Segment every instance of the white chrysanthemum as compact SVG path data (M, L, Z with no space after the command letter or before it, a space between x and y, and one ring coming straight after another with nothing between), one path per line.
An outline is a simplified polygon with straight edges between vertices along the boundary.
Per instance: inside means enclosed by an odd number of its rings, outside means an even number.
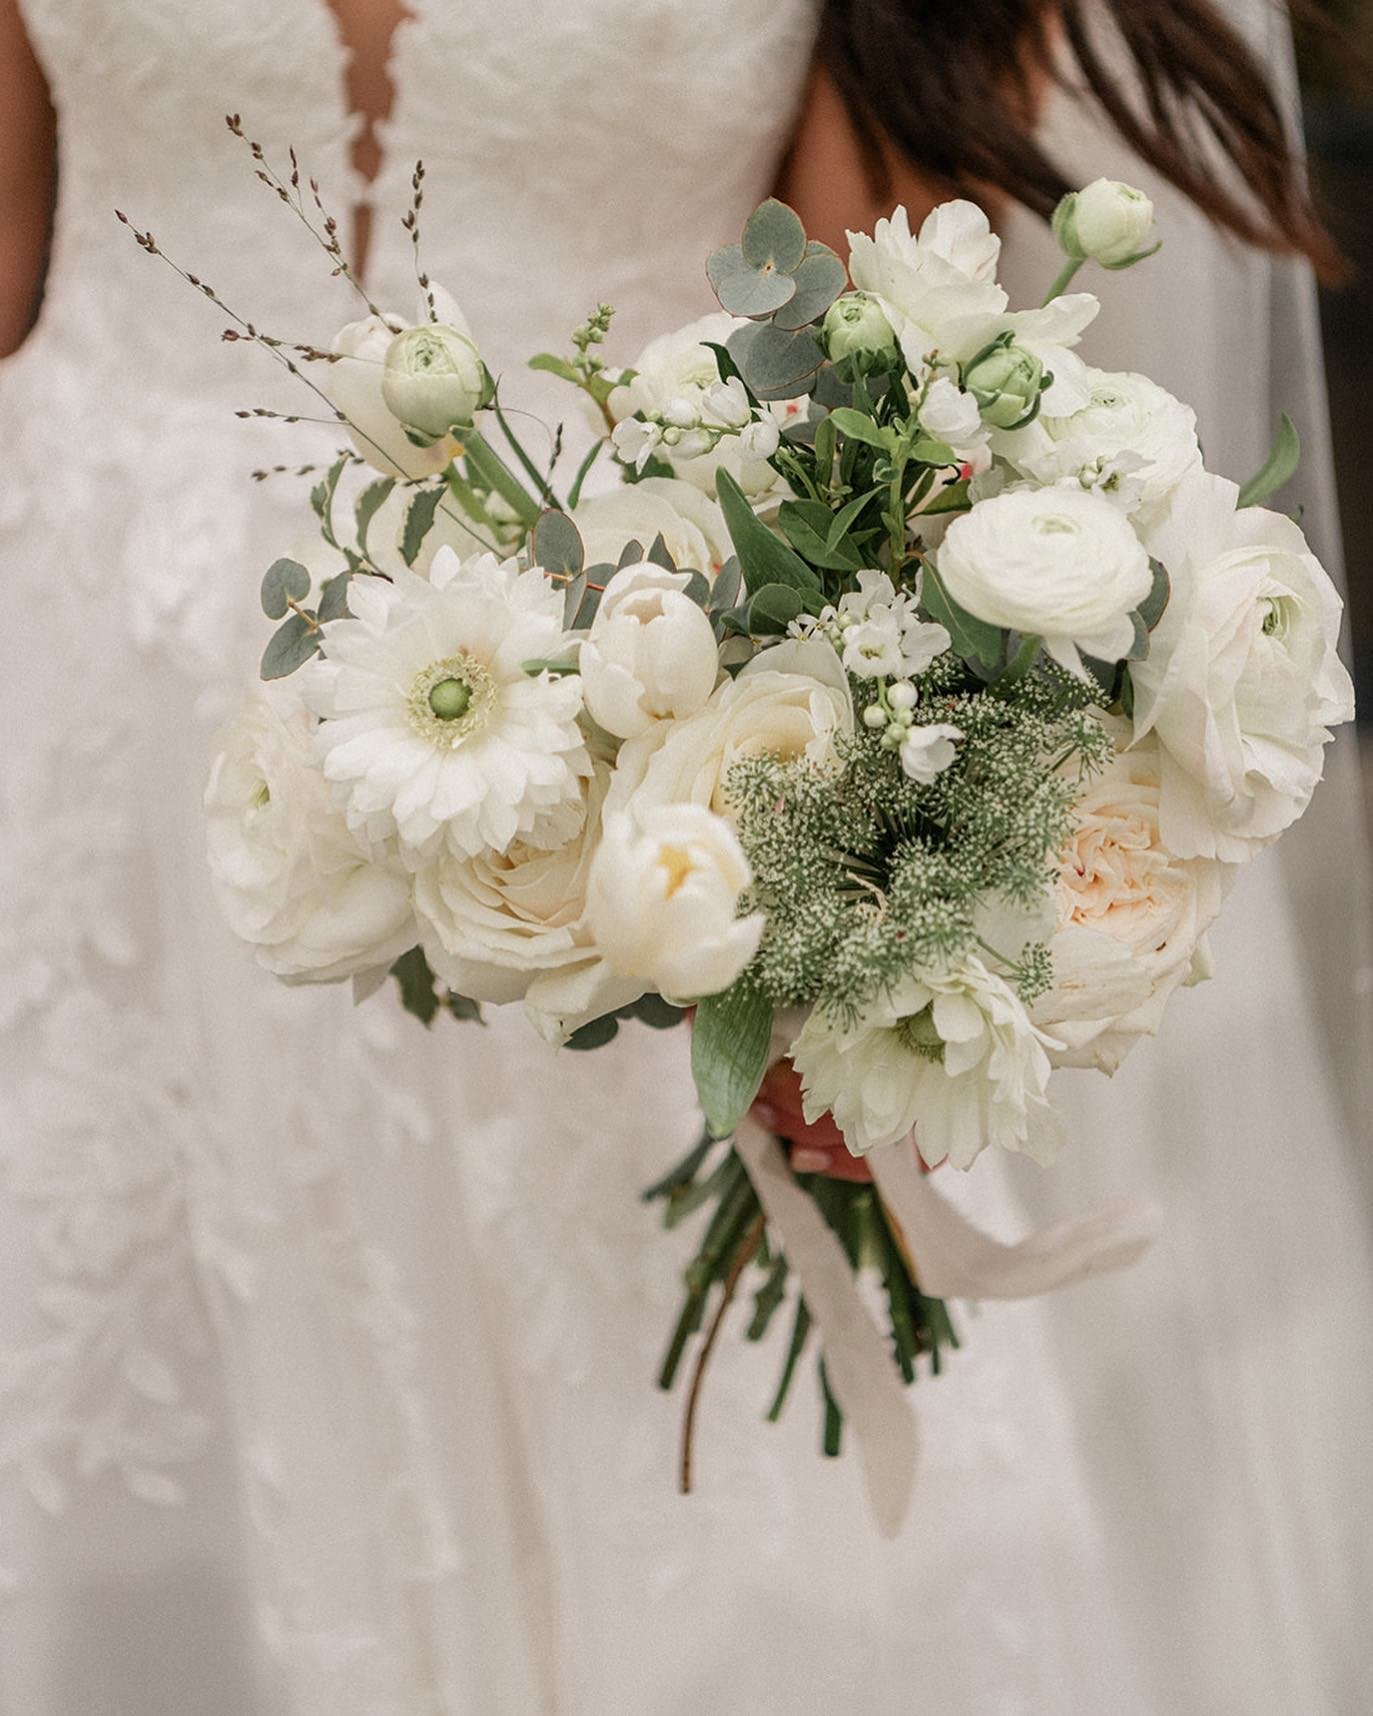
M898 1142L914 1129L919 1153L930 1166L946 1159L965 1169L988 1144L1026 1153L1043 1162L1052 1158L1062 1140L1062 1125L1047 1100L1050 1040L1035 1028L1011 986L974 956L952 971L911 978L871 1007L855 1027L845 1029L814 1009L790 1051L802 1081L805 1117L811 1123L831 1112L854 1155Z
M415 942L407 876L379 854L370 853L350 831L311 755L314 724L295 686L279 682L255 690L222 740L205 792L209 865L218 902L232 930L255 948L259 964L290 981L329 982L391 962Z
M518 838L531 845L556 846L575 832L581 817L581 779L591 767L577 719L582 704L577 675L527 674L524 663L559 658L565 647L561 595L539 569L524 570L486 554L463 562L447 547L434 558L428 581L400 571L391 583L358 577L349 591L353 615L324 627L324 658L308 670L308 696L322 720L316 752L354 827L374 839L398 837L407 860L415 864L445 848L459 856L505 850Z

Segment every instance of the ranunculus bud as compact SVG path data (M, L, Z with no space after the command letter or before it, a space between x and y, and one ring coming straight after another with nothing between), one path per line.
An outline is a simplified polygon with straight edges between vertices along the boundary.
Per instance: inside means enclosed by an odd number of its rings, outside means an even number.
M608 817L590 875L586 917L595 943L613 970L647 983L667 997L684 1002L720 992L734 982L755 954L766 921L760 912L741 919L736 915L739 897L752 881L750 866L734 832L723 818L699 804L674 803Z
M709 618L684 591L690 577L646 562L623 567L610 579L580 656L582 687L587 710L607 732L624 739L648 732L658 720L686 718L701 709L710 697L719 673L718 645Z
M879 301L868 292L854 291L842 295L830 307L823 321L824 347L833 362L854 354L873 355L896 348L896 335Z
M1047 380L1042 363L1033 353L1004 336L971 360L963 372L963 385L975 398L984 421L994 427L1007 430L1024 427L1038 415L1041 399Z
M1144 193L1122 182L1101 178L1061 199L1053 218L1053 234L1068 257L1075 260L1094 260L1110 270L1124 268L1140 258L1147 249L1154 219L1154 205Z
M489 398L489 378L476 347L467 335L447 324L428 323L403 330L393 338L386 353L382 389L386 406L404 426L433 441L447 434L454 426L469 424L474 414Z

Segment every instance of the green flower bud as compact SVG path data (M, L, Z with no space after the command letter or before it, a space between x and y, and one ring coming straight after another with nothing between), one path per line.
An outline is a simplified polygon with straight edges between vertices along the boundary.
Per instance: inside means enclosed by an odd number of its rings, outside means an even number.
M1154 205L1144 193L1124 183L1101 178L1062 199L1053 216L1053 234L1067 256L1075 261L1094 260L1109 269L1121 269L1152 253L1147 247L1154 220Z
M975 397L984 421L998 429L1022 428L1038 414L1042 392L1049 382L1041 361L1031 352L1003 337L970 361L963 371L963 386Z
M895 349L897 342L895 333L879 301L867 292L855 291L842 295L830 307L823 321L823 336L826 352L833 362L854 354L873 355Z
M472 700L471 688L457 677L446 677L434 684L429 693L428 702L433 714L443 721L459 720L466 715Z
M467 335L450 326L436 323L407 328L395 336L387 350L382 381L383 396L388 409L409 430L434 442L455 426L470 424L475 411L485 404L489 396L489 378L475 345Z

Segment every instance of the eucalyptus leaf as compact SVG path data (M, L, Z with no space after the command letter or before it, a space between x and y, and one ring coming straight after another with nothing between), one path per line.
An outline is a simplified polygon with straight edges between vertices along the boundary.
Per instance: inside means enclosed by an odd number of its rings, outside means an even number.
M1156 559L1150 559L1153 573L1153 584L1149 594L1139 607L1138 614L1149 632L1153 632L1166 610L1171 594L1171 582L1165 566Z
M619 556L616 566L613 570L618 570L626 566L642 563L644 556L643 545L636 539L632 539L624 545Z
M1268 457L1260 471L1242 488L1237 503L1239 509L1262 504L1288 482L1296 472L1300 462L1301 450L1300 439L1294 425L1286 413L1281 413L1279 428Z
M321 624L346 616L348 612L347 601L349 585L354 574L351 569L346 569L325 581L321 588L317 617Z
M343 453L331 466L319 483L312 488L310 494L311 505L320 520L322 534L331 547L340 547L333 528L332 515L333 499L343 472L351 462L351 454Z
M729 1135L755 1098L768 1067L773 1006L753 985L742 979L725 992L699 1002L693 1023L691 1059L693 1076L709 1128L717 1138Z
M738 602L742 583L742 574L737 556L731 555L722 565L713 584L709 606L712 612L720 612L733 607Z
M659 531L645 558L648 563L656 565L665 570L676 571L677 567L667 546L664 536Z
M395 488L395 478L383 477L367 485L358 496L354 509L356 536L357 545L362 554L367 555L367 533L373 518Z
M586 593L588 580L585 572L579 571L569 579L565 592L564 613L563 621L565 630L574 629L578 612L583 598Z
M688 582L682 590L685 595L703 609L708 609L711 593L711 585L702 572L695 569L688 569Z
M439 506L444 497L445 489L442 485L419 489L407 508L401 546L401 556L407 566L413 566L422 546L424 538L432 526Z
M1127 652L1125 659L1129 661L1142 660L1148 656L1150 647L1150 630L1140 611L1136 610L1130 616L1134 629L1134 638L1130 648Z
M316 653L319 647L319 631L312 623L313 616L293 612L277 630L267 644L260 664L260 677L265 681L287 677Z
M772 633L785 633L788 625L804 611L804 603L794 587L784 584L770 584L764 586L753 595L748 611L750 631L755 634Z
M809 603L823 603L823 591L815 573L759 519L733 477L722 467L717 476L717 494L734 547L738 555L746 588L752 592L774 583L789 584Z
M933 565L927 562L924 569L922 603L931 618L944 626L949 633L955 649L961 656L979 661L986 667L998 665L1002 654L1002 635L1000 629L968 613L952 599L944 588Z
M773 269L789 275L796 271L806 255L807 243L803 222L790 206L776 198L769 198L756 209L745 224L740 248L743 259L756 270Z
M847 282L847 274L844 264L834 252L826 246L812 247L792 276L795 287L794 296L774 314L773 325L782 330L795 330L820 320L843 291Z
M739 245L734 245L715 251L709 259L706 270L712 287L722 307L734 315L751 318L768 316L788 302L795 294L795 283L788 274L774 271L763 271L746 260Z
M895 438L892 432L879 426L871 416L857 409L849 407L840 407L831 412L829 420L839 432L851 440L856 440L885 452L890 452L894 448Z
M575 574L581 571L584 563L584 549L580 534L572 520L561 510L547 509L540 513L532 534L531 550L534 564L551 573Z
M569 1050L588 1051L604 1046L618 1035L619 1023L616 1015L612 1013L588 1022L572 1034L563 1046Z
M661 995L651 992L618 1011L621 1018L632 1018L654 1029L670 1029L681 1023L684 1017L684 1010L665 1000Z
M266 616L275 620L283 619L288 613L291 601L301 601L308 595L311 585L311 577L306 568L297 561L287 558L278 558L264 575L261 586L261 605Z
M748 388L761 400L770 401L794 398L804 393L824 362L824 352L808 328L788 333L765 323L735 330L726 346L737 363Z

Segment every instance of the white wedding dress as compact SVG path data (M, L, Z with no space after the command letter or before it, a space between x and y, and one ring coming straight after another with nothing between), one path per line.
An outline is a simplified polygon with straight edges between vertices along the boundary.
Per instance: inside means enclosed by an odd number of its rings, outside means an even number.
M546 1053L516 1017L425 1033L388 1002L276 987L221 928L204 879L198 801L210 745L261 648L255 579L302 534L303 483L246 473L317 452L313 431L235 421L232 408L291 399L263 354L216 343L223 317L132 243L116 204L267 331L315 340L354 314L346 288L252 175L221 117L231 106L271 151L292 141L341 209L353 194L341 43L326 1L23 0L60 114L62 194L41 322L0 373L4 955L0 1002L0 1713L9 1716L827 1716L841 1708L875 1716L1353 1716L1373 1704L1363 1630L1373 1589L1367 1185L1318 1027L1320 996L1352 1018L1343 964L1312 965L1273 855L1247 873L1218 941L1218 982L1179 1000L1165 1032L1114 1085L1074 1088L1076 1142L1052 1175L986 1159L951 1191L1001 1232L1144 1187L1169 1214L1153 1258L1121 1279L961 1316L968 1342L941 1379L916 1385L925 1452L910 1521L894 1544L873 1532L855 1460L823 1461L811 1367L777 1428L759 1421L781 1354L725 1335L703 1400L696 1495L674 1492L679 1400L652 1387L683 1252L636 1196L696 1130L683 1036L630 1029L597 1056ZM426 158L425 264L461 298L489 358L535 411L567 404L515 366L606 299L616 304L615 355L711 306L701 262L768 190L810 59L811 0L414 1L396 36L374 273L380 300L409 306L408 243L396 224L414 157ZM1218 272L1102 277L1104 344L1200 402L1212 462L1243 476L1268 419L1267 324L1229 320L1268 304L1290 272L1224 248L1167 199L1168 235ZM1341 856L1296 838L1333 888ZM1034 286L1046 271L1023 234L1019 258Z

